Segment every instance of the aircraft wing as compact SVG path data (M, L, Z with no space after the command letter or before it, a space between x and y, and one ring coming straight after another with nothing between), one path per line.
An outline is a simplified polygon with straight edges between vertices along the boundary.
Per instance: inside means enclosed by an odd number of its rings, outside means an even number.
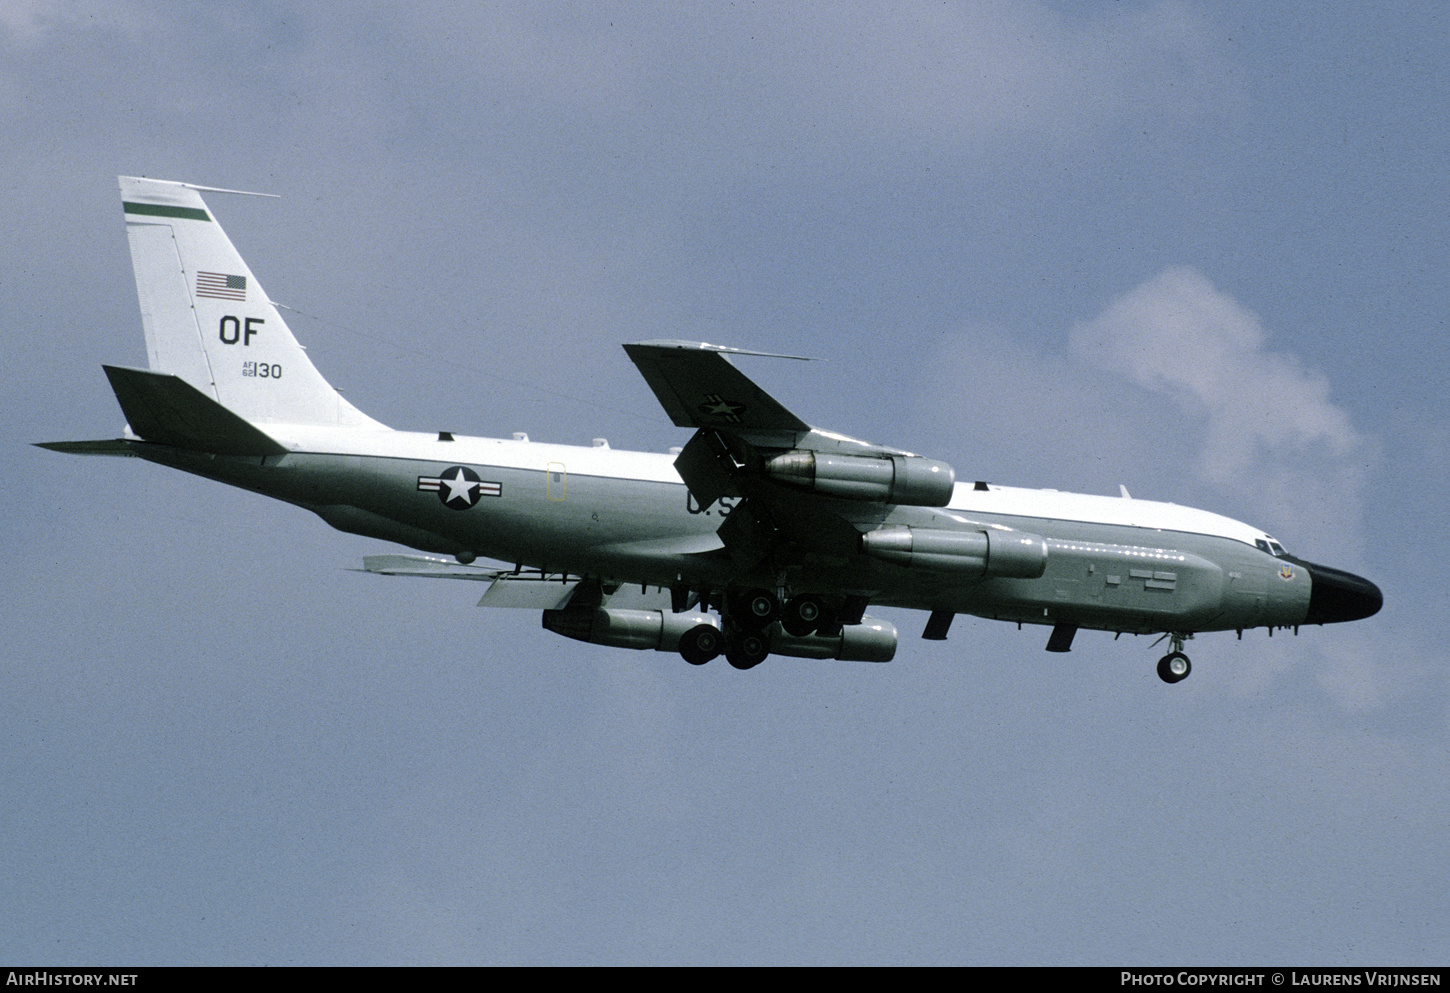
M729 360L728 355L769 355L707 344L678 341L649 341L623 345L676 426L697 428L674 465L702 511L724 497L745 497L730 512L717 534L737 563L745 569L792 546L827 553L853 552L860 533L891 504L945 505L950 499L955 476L950 466L903 451L812 428L738 370Z
M623 345L676 426L719 429L735 432L776 432L787 434L807 432L811 428L743 374L728 359L726 354L767 355L762 353L682 341L651 341Z
M454 559L408 554L379 554L364 557L364 571L380 575L459 579L492 582L505 575L507 571L462 563Z
M454 559L408 554L379 554L364 557L363 571L379 575L436 578L486 582L490 584L477 606L553 610L576 604L599 606L606 604L615 609L670 609L671 597L669 589L614 585L604 586L597 580L573 575L520 572L461 563Z
M646 341L623 346L676 426L697 428L695 435L676 461L676 469L703 510L722 497L746 495L739 485L741 475L749 475L748 465L759 469L759 448L792 449L813 430L728 361L728 354L763 355L767 354L685 341Z

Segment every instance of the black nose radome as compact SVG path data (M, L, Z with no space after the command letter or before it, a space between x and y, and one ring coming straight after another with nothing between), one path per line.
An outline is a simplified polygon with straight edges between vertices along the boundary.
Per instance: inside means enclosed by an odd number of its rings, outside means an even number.
M1303 624L1320 624L1350 621L1368 617L1378 612L1384 603L1380 588L1368 580L1348 572L1308 562L1300 562L1310 571L1311 583L1310 604Z

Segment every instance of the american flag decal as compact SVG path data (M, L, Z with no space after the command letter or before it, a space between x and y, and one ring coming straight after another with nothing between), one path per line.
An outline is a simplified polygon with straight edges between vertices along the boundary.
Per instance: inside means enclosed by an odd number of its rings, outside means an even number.
M239 301L246 301L247 280L245 276L198 271L196 279L196 291L198 296Z

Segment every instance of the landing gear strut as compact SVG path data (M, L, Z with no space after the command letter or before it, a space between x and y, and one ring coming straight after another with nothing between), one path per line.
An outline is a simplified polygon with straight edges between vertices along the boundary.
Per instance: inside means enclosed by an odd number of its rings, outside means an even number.
M1157 665L1157 675L1166 683L1173 684L1187 678L1191 671L1191 663L1188 656L1182 650L1184 641L1192 635L1169 633L1171 652L1160 659Z

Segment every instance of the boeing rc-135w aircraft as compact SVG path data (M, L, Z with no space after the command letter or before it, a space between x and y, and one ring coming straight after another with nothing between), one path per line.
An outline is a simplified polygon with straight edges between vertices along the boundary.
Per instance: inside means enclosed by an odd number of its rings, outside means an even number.
M1364 578L1292 557L1271 535L1207 511L1156 502L958 482L947 463L812 427L763 391L729 361L742 350L682 341L648 341L623 346L674 423L694 435L672 455L582 447L393 430L358 411L322 378L205 204L200 191L235 192L125 176L119 181L151 368L104 367L128 423L119 439L45 444L61 452L134 456L264 494L311 510L337 529L401 544L432 555L377 555L364 560L372 573L486 580L481 605L541 608L545 629L606 646L677 652L701 665L723 653L735 668L750 669L771 655L883 662L895 656L896 629L865 612L875 604L929 611L923 638L943 640L956 613L1051 627L1047 650L1067 652L1078 628L1163 635L1171 644L1156 670L1170 684L1189 675L1183 642L1198 632L1314 625L1369 617L1382 606L1381 591ZM491 569L471 564L480 556L508 565Z

